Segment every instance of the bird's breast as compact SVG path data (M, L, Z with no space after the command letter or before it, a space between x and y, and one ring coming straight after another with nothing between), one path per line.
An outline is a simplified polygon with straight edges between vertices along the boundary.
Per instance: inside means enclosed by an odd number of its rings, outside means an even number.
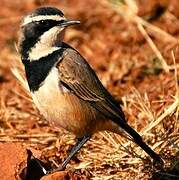
M97 116L96 110L92 108L88 102L82 100L66 88L61 84L59 78L60 78L59 73L57 68L53 68L48 75L45 80L37 91L33 92L32 95L34 101L36 105L45 118L53 124L54 124L74 133L75 134L80 137L84 135L89 132L89 133L93 130L91 129L96 124L92 124L94 123Z

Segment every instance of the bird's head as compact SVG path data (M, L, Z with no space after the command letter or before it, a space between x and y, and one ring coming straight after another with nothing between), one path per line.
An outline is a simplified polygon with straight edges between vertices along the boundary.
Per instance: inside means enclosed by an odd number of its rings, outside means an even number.
M42 7L35 10L31 13L23 18L21 25L19 44L19 46L20 52L24 59L25 58L30 58L35 59L39 58L37 54L37 52L42 54L42 50L44 53L48 53L52 47L58 46L58 44L60 40L63 33L62 33L65 28L71 25L77 24L81 23L79 21L67 20L64 16L64 15L59 9L52 7Z

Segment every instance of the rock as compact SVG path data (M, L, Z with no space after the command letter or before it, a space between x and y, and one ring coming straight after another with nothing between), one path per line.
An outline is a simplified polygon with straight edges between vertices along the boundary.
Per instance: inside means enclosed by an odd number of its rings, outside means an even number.
M0 179L5 180L14 180L21 179L19 175L21 174L23 169L26 167L27 161L27 150L28 148L19 143L14 143L11 142L7 143L0 143L0 160L1 168L0 175ZM35 157L40 157L40 152L36 150L32 149L31 148L31 152L32 150Z
M70 179L70 177L68 173L69 172L63 171L59 171L61 172L55 172L57 173L50 174L41 178L41 180L59 180Z

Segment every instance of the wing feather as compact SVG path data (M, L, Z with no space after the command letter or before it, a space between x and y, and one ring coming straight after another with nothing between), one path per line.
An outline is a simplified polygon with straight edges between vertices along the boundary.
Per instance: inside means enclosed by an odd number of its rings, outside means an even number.
M116 119L120 119L124 122L125 121L125 117L123 112L120 106L118 106L116 102L107 90L103 86L98 78L95 73L89 65L79 53L72 49L68 49L68 50L62 60L57 64L57 68L59 69L61 83L68 88L80 98L86 101L89 101L93 107L94 107L104 115L108 118L112 119L112 120Z

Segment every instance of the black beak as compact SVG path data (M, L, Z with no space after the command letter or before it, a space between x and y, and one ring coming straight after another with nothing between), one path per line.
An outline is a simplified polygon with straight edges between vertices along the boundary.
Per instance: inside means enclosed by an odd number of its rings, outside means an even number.
M59 24L59 25L63 27L66 27L71 25L80 24L80 21L74 20L63 20L65 21Z

